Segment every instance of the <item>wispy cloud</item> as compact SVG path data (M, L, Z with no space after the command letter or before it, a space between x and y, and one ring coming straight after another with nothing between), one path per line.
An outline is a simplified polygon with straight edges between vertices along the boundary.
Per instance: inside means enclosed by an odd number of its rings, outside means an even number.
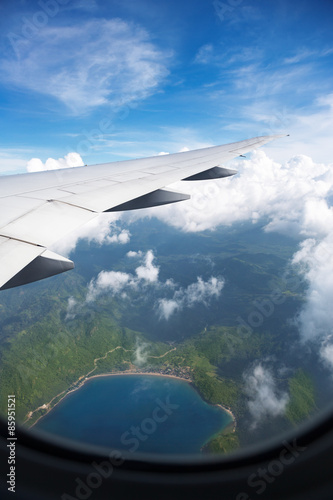
M268 418L276 417L285 413L286 406L289 400L289 397L287 393L278 390L271 371L259 363L251 370L243 374L243 376L245 383L244 389L248 399L248 407L253 420L251 426L253 430L263 421Z
M311 50L305 47L295 50L292 56L287 57L282 61L286 64L297 64L305 60L308 60L314 58L321 58L329 56L333 53L333 49L331 47L327 47L319 50Z
M24 150L17 148L13 149L9 148L4 148L0 150L0 175L8 175L12 174L21 173L25 171L27 162L25 158L29 155L31 155L31 151L23 149Z
M148 355L148 350L149 344L146 342L140 341L138 338L136 341L136 346L134 354L134 358L133 363L138 366L142 366L147 363Z
M153 44L147 32L138 26L120 19L97 19L82 23L76 23L74 18L71 26L46 26L36 31L31 39L16 40L15 49L18 56L5 54L0 58L1 80L16 87L48 95L57 99L67 106L76 115L101 105L121 106L145 98L155 90L168 73L167 64L171 54L161 50Z

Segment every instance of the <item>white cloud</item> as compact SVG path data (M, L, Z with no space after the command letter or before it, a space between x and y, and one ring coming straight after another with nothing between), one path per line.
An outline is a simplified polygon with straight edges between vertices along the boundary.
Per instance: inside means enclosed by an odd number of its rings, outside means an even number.
M256 221L264 218L270 221L267 230L287 228L293 223L297 229L297 238L305 229L309 234L313 228L309 216L312 204L324 199L332 192L332 175L333 165L316 164L307 156L299 155L282 164L272 161L261 149L253 152L250 160L236 160L231 163L232 167L239 171L238 175L229 178L213 181L178 183L172 187L191 194L191 200L182 203L151 209L151 214L180 229L191 232L213 229L220 225L230 225L236 222L251 221Z
M39 158L33 158L27 162L26 168L28 172L36 172L48 170L53 170L83 166L84 162L79 154L75 152L67 153L64 158L60 158L56 160L52 158L48 158L44 164Z
M263 367L261 363L260 363L249 372L244 373L245 387L244 386L245 392L248 397L248 407L253 419L252 428L256 428L259 423L269 417L276 417L284 414L289 398L288 394L277 390L271 371L268 369Z
M159 269L160 268L153 265L154 255L153 253L150 249L146 254L145 261L144 265L138 267L135 271L138 278L138 279L143 280L149 282L156 282L158 279Z
M127 244L130 240L130 234L128 230L124 230L123 228L119 234L115 234L111 236L109 235L105 236L101 242L102 243L114 243Z
M309 238L302 242L300 249L293 257L293 263L305 278L308 284L306 295L306 301L299 314L297 320L303 341L311 341L315 340L320 341L329 337L333 332L333 310L332 306L333 288L333 226L331 226L329 235L322 239ZM320 223L319 230L321 230Z
M225 283L222 277L212 277L205 282L201 277L197 277L197 282L190 285L185 289L180 289L175 291L172 299L159 299L157 303L158 308L158 312L160 319L168 320L175 312L183 309L184 308L190 308L195 306L196 304L201 303L208 307L211 298L218 298Z
M137 251L130 251L128 252L127 252L126 256L130 258L135 258L140 257L142 256L142 252L141 251L135 252Z
M163 319L167 320L177 311L182 308L182 304L173 299L160 299L158 302L158 309L160 318Z
M103 293L110 293L113 295L118 293L122 291L127 285L132 286L134 285L133 277L129 274L121 272L109 271L101 271L98 275L96 279L91 281L88 286L88 290L86 298L86 302L91 302L95 300L97 296Z
M194 62L198 64L208 64L213 62L217 59L214 53L214 48L212 44L207 44L200 47L200 48L197 54L196 54Z
M149 346L149 344L145 342L143 342L137 339L136 342L136 346L134 354L134 359L133 363L138 366L140 366L144 365L147 361L148 356L148 352L147 350Z
M68 300L67 309L67 313L65 319L66 320L70 320L74 319L77 313L80 306L77 301L74 297L70 297Z
M20 88L26 89L51 96L62 102L74 113L79 114L97 106L105 105L120 106L131 103L139 99L143 99L155 91L159 84L168 73L166 63L171 54L161 50L153 44L147 32L138 26L120 19L99 19L83 22L72 19L71 26L47 26L34 32L31 38L14 41L14 52L4 54L0 60L1 80Z
M158 278L159 268L153 265L154 258L155 258L153 253L150 249L145 255L143 265L139 266L135 269L135 274L136 275L117 271L101 271L96 278L91 280L88 286L88 290L86 300L88 302L93 302L100 294L108 293L112 295L119 294L127 289L136 289L141 284L150 284L158 282Z

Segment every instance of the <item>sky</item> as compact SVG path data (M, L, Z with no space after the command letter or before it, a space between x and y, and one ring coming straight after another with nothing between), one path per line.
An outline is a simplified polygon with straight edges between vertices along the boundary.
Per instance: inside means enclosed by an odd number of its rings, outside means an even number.
M295 154L308 154L314 161L329 162L332 156L333 56L333 36L331 26L333 6L331 1L293 1L232 0L220 1L192 0L175 1L171 0L68 0L10 1L2 0L0 7L0 101L1 111L0 174L26 171L28 162L34 157L44 164L49 159L65 159L68 154L78 153L84 164L91 164L225 143L268 134L289 133L291 138L266 148L278 161L286 160Z
M333 313L331 305L333 290L333 34L332 26L333 5L332 1L288 0L233 0L217 1L195 0L38 0L2 0L0 6L0 175L92 164L169 153L232 142L263 135L290 134L228 165L240 172L234 177L208 183L183 183L176 188L193 196L188 202L126 215L127 229L121 227L122 215L104 216L81 228L53 249L69 256L80 237L111 245L129 243L131 237L128 223L138 218L155 216L182 231L197 232L244 221L262 225L262 231L293 235L298 246L291 263L308 283L304 305L297 318L302 342L314 345L320 361L333 373ZM88 284L86 303L96 300L103 293L122 293L147 285L163 287L169 291L154 309L163 321L200 301L209 303L223 292L224 276L212 276L206 281L198 279L184 290L170 280L160 283L158 257L150 250L145 254L129 253L128 258L136 259L137 266L133 274L105 269ZM247 386L259 419L265 414L276 415L285 408L288 396L274 392L273 374L262 361L247 376ZM68 305L69 318L82 306L72 301Z

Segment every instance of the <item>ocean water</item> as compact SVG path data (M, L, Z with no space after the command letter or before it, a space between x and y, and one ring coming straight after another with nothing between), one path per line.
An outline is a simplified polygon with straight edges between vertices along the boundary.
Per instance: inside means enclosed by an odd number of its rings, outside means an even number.
M65 397L59 404L44 417L38 421L34 428L89 444L99 445L132 452L166 454L186 454L199 453L202 446L215 434L231 423L232 417L220 408L207 404L190 384L184 381L167 377L139 375L119 375L94 378L86 382L81 388Z

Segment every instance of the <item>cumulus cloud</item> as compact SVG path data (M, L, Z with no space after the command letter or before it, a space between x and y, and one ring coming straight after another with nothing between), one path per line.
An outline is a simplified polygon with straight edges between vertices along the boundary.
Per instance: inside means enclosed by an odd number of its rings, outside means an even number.
M97 296L103 293L109 292L113 295L118 293L123 290L127 286L134 286L135 284L133 279L131 275L126 273L121 272L109 271L101 271L98 275L96 279L91 281L88 286L88 291L86 299L87 302L91 302L95 300Z
M159 268L153 264L154 258L155 258L153 252L149 249L143 259L143 263L135 269L135 274L126 273L117 271L101 271L98 275L96 279L92 279L89 284L86 299L87 302L92 302L100 295L106 293L113 295L118 294L122 292L126 294L126 290L135 289L141 284L151 284L158 281Z
M72 20L71 26L61 26L49 25L34 31L29 38L17 37L11 39L14 51L8 51L0 57L1 80L20 88L26 89L51 96L64 104L75 114L83 113L97 106L107 105L122 106L145 98L155 91L168 72L166 65L171 56L170 52L159 49L151 40L147 31L137 25L118 19L104 19L100 18L84 22Z
M260 422L270 417L276 417L285 413L286 406L289 400L288 394L277 389L274 379L270 370L266 368L260 363L259 363L249 372L244 373L245 387L244 386L245 392L248 397L248 407L252 417L253 418L252 429L256 428Z
M140 257L142 256L142 252L141 251L135 252L137 251L130 251L128 252L127 252L126 256L130 258L135 258Z
M146 254L144 265L138 267L135 271L137 276L139 280L143 280L149 282L156 282L158 279L159 269L160 268L153 265L154 255L153 253L150 249Z
M76 152L72 152L67 154L64 158L60 158L57 160L52 158L48 158L44 164L39 158L33 158L27 162L26 168L28 172L38 172L48 170L54 170L66 168L71 168L85 165L80 155Z
M185 308L190 308L195 306L196 304L201 303L208 307L211 298L218 298L224 285L224 279L220 277L212 277L205 282L201 277L197 277L197 282L190 285L185 289L180 289L175 291L172 299L159 299L158 303L158 312L160 319L168 320L176 311L179 311Z
M252 153L251 160L236 160L232 162L231 166L240 172L237 176L216 181L177 183L173 187L187 192L191 195L191 199L185 203L169 205L158 209L151 209L151 214L178 228L188 232L195 232L212 229L220 225L231 225L237 222L249 221L268 220L267 230L289 231L292 223L298 238L302 230L310 233L313 226L309 217L312 208L311 204L324 200L332 191L332 165L317 164L309 157L300 154L283 164L278 163L267 157L264 151L258 150Z
M297 320L303 341L311 341L315 340L319 342L329 337L333 331L333 310L332 306L333 288L333 225L331 231L325 238L321 239L309 238L302 242L299 250L293 257L293 263L307 282L308 286L306 293L306 301L298 316ZM321 230L319 222L319 231Z

